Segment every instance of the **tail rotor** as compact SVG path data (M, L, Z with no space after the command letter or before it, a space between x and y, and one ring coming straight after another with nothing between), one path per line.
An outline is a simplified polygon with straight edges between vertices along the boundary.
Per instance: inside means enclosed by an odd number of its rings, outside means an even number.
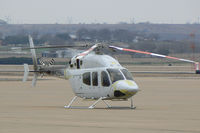
M31 50L32 59L33 63L34 75L32 82L32 86L35 87L37 80L38 74L37 70L38 72L38 66L36 54L35 49L31 49L30 52ZM32 37L29 35L29 40L30 48L34 48L34 45Z
M32 82L32 86L35 87L38 75L39 75L38 70L39 72L39 69L37 61L36 52L35 52L33 40L31 36L29 34L29 42L31 54L32 56L34 75ZM29 69L28 64L24 64L24 75L23 82L27 81L28 76L29 72Z

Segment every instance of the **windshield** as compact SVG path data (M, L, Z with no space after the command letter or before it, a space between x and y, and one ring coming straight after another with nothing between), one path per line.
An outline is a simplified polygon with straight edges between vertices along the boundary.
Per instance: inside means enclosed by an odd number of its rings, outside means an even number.
M132 74L125 69L121 69L122 73L123 73L127 80L133 80Z
M110 76L110 78L112 82L113 83L119 80L124 80L124 78L121 72L117 69L107 69L108 72Z

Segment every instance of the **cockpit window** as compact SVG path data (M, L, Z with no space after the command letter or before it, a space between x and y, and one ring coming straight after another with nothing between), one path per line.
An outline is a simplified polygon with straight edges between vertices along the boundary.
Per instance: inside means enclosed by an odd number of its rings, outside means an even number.
M117 69L107 69L108 72L110 76L110 78L112 82L113 83L119 80L124 80L124 78L121 72Z
M125 69L121 69L122 73L123 73L127 80L133 80L132 74Z

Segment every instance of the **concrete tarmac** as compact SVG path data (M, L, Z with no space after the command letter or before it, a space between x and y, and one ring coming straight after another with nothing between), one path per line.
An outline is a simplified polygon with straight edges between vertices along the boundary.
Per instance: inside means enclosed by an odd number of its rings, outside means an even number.
M0 133L66 133L70 132L79 133L85 133L83 132L92 133L112 132L119 133L134 133L132 132L141 133L200 133L200 77L135 77L135 80L138 84L141 90L134 98L134 103L137 108L134 111L125 107L130 106L130 101L107 101L113 106L119 106L116 108L110 109L106 109L104 104L102 102L98 103L96 109L64 109L64 105L68 104L74 95L68 81L54 78L46 78L49 80L39 80L36 87L32 89L30 80L25 83L15 80L10 82L6 81L0 81ZM79 99L72 105L77 106L88 106L95 101L86 101ZM11 77L16 80L22 77Z

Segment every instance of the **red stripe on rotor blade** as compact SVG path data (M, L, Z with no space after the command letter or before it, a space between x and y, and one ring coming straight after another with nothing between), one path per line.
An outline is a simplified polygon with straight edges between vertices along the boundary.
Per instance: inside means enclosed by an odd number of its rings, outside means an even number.
M123 48L124 51L134 52L137 53L146 54L150 55L152 53L148 52L140 51L136 50L128 49Z
M79 54L76 58L84 57L85 56L95 49L97 46L97 44L93 46L87 50Z
M109 46L110 48L114 48L118 50L126 51L131 52L145 54L155 56L165 58L177 60L185 62L196 63L198 63L196 65L196 69L200 69L200 63L198 62L197 62L190 60L178 58L164 55L153 53L142 51L130 49L123 48L114 46Z
M77 55L79 56L83 56L87 54L83 53L81 54Z

